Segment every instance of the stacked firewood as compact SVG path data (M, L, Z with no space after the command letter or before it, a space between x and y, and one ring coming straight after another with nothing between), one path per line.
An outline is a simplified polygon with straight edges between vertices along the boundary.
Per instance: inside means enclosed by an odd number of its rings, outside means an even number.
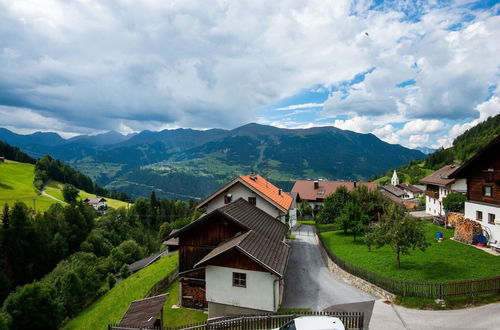
M482 229L481 224L475 221L469 219L460 218L455 223L455 228L454 239L468 244L474 244L476 241L476 236L482 234Z
M456 226L456 224L459 219L464 219L464 214L460 212L449 212L447 215L447 227L450 228L455 228Z

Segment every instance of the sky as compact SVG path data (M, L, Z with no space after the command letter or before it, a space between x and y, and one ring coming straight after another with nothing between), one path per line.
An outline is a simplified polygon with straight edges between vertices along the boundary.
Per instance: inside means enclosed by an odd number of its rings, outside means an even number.
M387 142L411 147L448 147L456 136L490 116L500 113L500 1L363 1L325 0L251 1L85 0L0 0L0 126L22 134L38 131L55 131L66 137L81 134L93 134L113 130L126 134L146 129L155 130L178 128L233 128L252 122L288 128L304 128L316 126L333 126L362 133L372 133Z

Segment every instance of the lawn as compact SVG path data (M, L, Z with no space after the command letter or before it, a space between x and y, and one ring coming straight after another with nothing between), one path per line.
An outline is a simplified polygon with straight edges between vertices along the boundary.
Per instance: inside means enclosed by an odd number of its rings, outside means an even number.
M0 206L2 207L6 203L12 206L17 201L21 201L33 208L34 203L33 199L36 199L36 210L43 211L49 208L55 201L47 197L38 195L33 184L34 174L34 165L7 160L5 163L0 163Z
M409 255L401 255L401 269L397 269L395 252L387 245L379 249L373 248L370 253L361 238L357 242L353 242L351 235L344 235L342 231L325 232L320 234L329 248L338 256L355 265L391 278L410 281L424 281L433 282L454 281L498 276L500 272L500 257L491 255L474 247L450 240L453 235L453 230L447 230L426 222L425 227L427 240L431 245L423 252L419 250L411 251ZM438 243L435 239L437 231L444 232L444 242Z
M164 305L164 325L173 327L178 326L194 323L202 322L207 321L208 315L202 311L180 307L181 308L172 308L173 304L179 306L179 280L177 280L165 291L170 295Z
M153 285L162 279L174 270L178 264L178 255L174 254L162 258L156 262L134 274L118 284L111 290L81 313L67 324L63 329L106 329L107 325L111 323L118 323L132 301L144 298L144 297Z

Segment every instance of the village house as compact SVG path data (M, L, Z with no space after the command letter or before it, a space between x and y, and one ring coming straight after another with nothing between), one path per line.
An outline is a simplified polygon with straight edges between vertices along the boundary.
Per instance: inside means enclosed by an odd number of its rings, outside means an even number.
M391 179L391 184L386 184L381 187L381 193L387 197L394 202L400 204L405 205L408 209L412 209L419 206L420 202L419 198L424 192L420 189L412 185L403 183L401 184L397 175L397 173L394 169L393 175Z
M466 180L467 190L467 200L465 203L465 217L480 223L485 233L489 236L489 242L500 249L500 134L457 170L450 174L450 178L457 180Z
M252 204L246 199L240 198L212 211L167 237L167 239L178 237L179 247L179 274L181 286L181 306L193 308L208 308L209 317L246 313L276 312L281 304L284 285L284 277L291 248L284 241L288 228L284 223Z
M198 204L196 208L207 208L205 213L209 213L214 210L240 198L242 198L274 217L285 223L288 217L290 228L296 223L296 213L294 200L290 195L272 184L261 176L257 174L250 174L252 175L240 176L225 185L217 191Z
M105 198L95 196L97 197L91 197L84 200L84 204L85 203L91 206L96 210L99 211L108 209L107 208L107 201Z
M300 202L304 200L308 202L315 213L319 212L323 205L325 199L328 195L332 194L341 186L346 187L348 191L352 191L358 186L364 185L370 190L376 190L378 186L376 183L362 182L353 182L331 181L321 181L301 180L297 180L292 188L291 193L296 195L296 201Z
M420 180L422 183L426 184L426 189L425 193L426 197L426 212L431 215L442 217L445 217L445 211L442 204L443 199L451 192L457 192L465 194L467 191L467 186L466 179L462 178L456 178L452 177L452 173L456 171L459 167L451 165L447 165Z

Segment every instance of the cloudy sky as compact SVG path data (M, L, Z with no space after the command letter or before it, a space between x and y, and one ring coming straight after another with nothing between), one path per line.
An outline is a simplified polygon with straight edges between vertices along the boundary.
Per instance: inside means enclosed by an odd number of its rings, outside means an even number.
M38 131L56 131L67 137L76 134L89 134L111 130L127 133L145 129L156 130L181 127L202 128L233 128L249 122L256 122L283 127L305 127L329 125L364 133L373 133L385 141L410 147L425 146L431 147L448 146L455 136L489 116L500 113L500 6L496 1L361 1L325 0L251 1L85 0L0 0L0 126L22 133Z

